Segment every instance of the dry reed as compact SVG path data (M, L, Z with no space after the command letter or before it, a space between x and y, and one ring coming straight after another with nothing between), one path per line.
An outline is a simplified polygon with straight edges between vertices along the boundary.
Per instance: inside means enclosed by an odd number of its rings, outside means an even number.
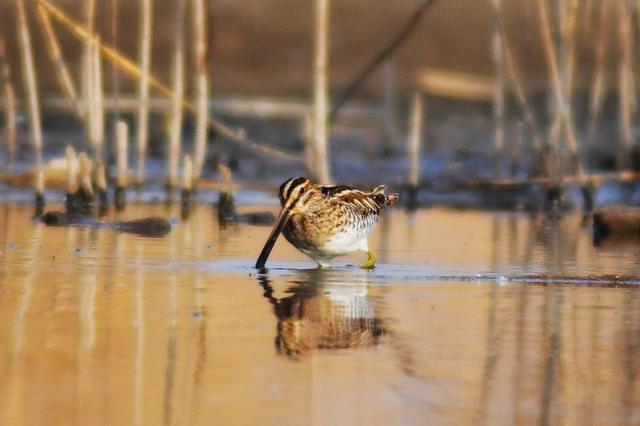
M117 156L116 187L114 200L116 209L121 210L125 207L126 201L126 188L128 184L128 126L126 122L122 120L118 120L116 123L116 148Z
M18 16L18 25L20 49L21 54L23 78L27 95L27 100L30 123L31 140L35 155L35 165L36 175L40 176L43 164L43 153L42 130L38 92L32 48L31 38L26 15L24 0L16 0L16 8ZM38 187L35 193L42 194Z
M10 174L12 171L16 145L17 128L16 119L16 103L15 94L11 80L11 73L6 54L6 45L3 37L0 37L0 85L2 85L2 89L4 101L5 121L5 136L7 155L7 168Z
M313 103L314 107L313 114L313 151L315 159L314 164L306 165L312 172L314 178L325 184L329 184L331 180L329 163L328 142L328 106L329 101L328 84L329 28L329 20L330 0L315 0L315 31L313 77Z
M139 103L137 119L137 182L140 186L144 182L146 154L148 141L149 101L149 88L151 64L152 36L151 37L152 19L152 10L153 4L152 0L140 0L140 19L139 60L140 64L139 71L139 84L138 88L139 96Z
M206 151L207 140L208 98L207 59L206 32L207 32L206 21L206 8L203 0L193 0L193 23L195 32L193 45L196 64L196 105L197 109L196 116L196 120L194 157L195 161L194 170L194 178L199 178L202 172Z
M501 0L492 0L495 10L493 34L492 35L492 52L495 66L496 80L494 87L494 97L493 101L494 115L494 177L500 177L500 166L504 153L505 125L505 65L503 39L500 29L499 16L501 13Z
M293 162L304 162L304 158L299 155L287 153L275 148L268 147L263 144L248 138L242 129L234 129L209 116L208 121L209 127L222 137L226 138L230 141L264 155L274 159ZM93 38L84 27L72 19L48 0L37 0L47 11L53 17L67 28L77 38L82 40ZM100 43L100 48L102 56L118 66L125 73L137 79L141 79L141 68L130 59L123 55L112 47ZM150 74L147 87L152 87L164 95L169 97L173 96L173 90ZM182 99L182 104L186 110L193 113L198 109L186 99Z
M184 26L185 0L176 0L177 4L177 10L175 16L175 35L176 33L173 67L173 95L171 101L170 130L168 141L168 152L167 161L168 171L167 188L173 189L177 186L179 157L181 149L182 135L182 120L183 116L182 101L184 94Z
M84 119L84 112L76 90L61 50L59 42L48 15L41 5L37 5L37 14L41 29L43 32L49 56L54 65L54 68L58 82L63 92L69 101L72 109L78 118Z
M420 177L420 169L421 151L423 127L423 97L419 92L415 92L412 98L410 120L409 126L410 132L408 140L408 150L407 150L409 162L409 198L408 203L415 206Z

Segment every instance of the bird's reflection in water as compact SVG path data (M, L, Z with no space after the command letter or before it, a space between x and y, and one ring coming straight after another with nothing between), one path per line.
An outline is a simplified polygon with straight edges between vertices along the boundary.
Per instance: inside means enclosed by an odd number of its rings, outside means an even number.
M259 275L258 280L264 291L264 295L272 305L277 319L276 349L281 354L295 359L318 349L326 350L368 347L380 344L385 333L381 320L377 317L374 304L368 296L368 284L365 272L321 269L303 270L299 276L287 290L287 296L280 298L274 297L274 290L268 275Z

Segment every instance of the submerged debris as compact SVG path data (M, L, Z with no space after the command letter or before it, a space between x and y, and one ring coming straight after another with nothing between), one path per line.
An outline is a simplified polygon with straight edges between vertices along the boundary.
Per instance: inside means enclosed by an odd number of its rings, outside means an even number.
M127 221L112 222L111 227L115 230L123 232L132 233L144 236L155 236L157 237L167 235L171 230L171 224L167 219L158 217L149 217Z
M143 236L154 237L158 237L163 236L169 233L171 229L171 224L166 218L150 217L127 221L105 222L98 219L94 216L78 213L68 213L55 211L51 211L44 214L40 217L40 221L49 226L68 226L98 228L112 229L121 232L131 233Z
M617 239L634 240L640 241L640 210L636 209L609 209L596 212L593 216L593 241L595 245L600 245L606 239L613 237Z

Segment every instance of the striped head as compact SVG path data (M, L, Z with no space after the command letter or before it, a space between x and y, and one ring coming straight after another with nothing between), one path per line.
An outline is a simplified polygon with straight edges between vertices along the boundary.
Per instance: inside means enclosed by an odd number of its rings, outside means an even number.
M256 263L256 268L263 269L267 259L277 239L301 200L309 198L307 188L311 188L311 184L308 178L302 177L296 177L287 180L281 186L279 190L279 197L282 208L270 235L269 236Z
M304 177L295 177L287 180L280 186L279 195L280 202L282 207L288 209L292 209L301 199L307 190L312 185L308 178Z

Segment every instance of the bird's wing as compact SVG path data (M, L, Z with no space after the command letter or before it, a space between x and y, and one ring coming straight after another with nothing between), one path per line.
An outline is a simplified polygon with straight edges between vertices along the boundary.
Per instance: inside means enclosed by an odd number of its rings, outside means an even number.
M359 210L366 214L379 214L382 208L395 202L398 198L397 194L385 195L384 193L386 186L382 184L369 193L344 185L338 185L336 186L325 186L321 187L322 194L330 201L339 202L347 207Z
M346 191L355 190L352 187L343 185L337 185L335 186L321 186L320 188L323 195L328 198L331 198L342 192Z
M347 188L335 193L331 198L335 201L340 203L346 207L357 211L364 215L372 214L379 215L381 208L384 203L380 204L377 199L380 196L384 198L384 195L377 194L375 195L366 193L356 189L345 187Z

